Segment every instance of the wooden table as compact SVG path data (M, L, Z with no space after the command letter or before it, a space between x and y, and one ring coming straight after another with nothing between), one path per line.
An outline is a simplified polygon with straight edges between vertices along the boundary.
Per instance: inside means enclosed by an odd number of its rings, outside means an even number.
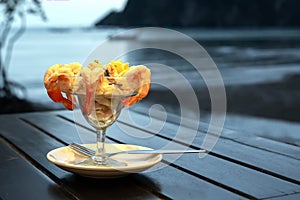
M147 199L292 199L300 199L300 148L295 146L225 129L212 151L202 159L196 154L185 154L173 163L169 163L170 157L165 155L162 161L158 166L166 166L158 170L130 175L122 178L106 180L85 178L62 170L47 160L46 155L50 150L64 146L74 141L80 142L77 131L86 132L91 134L92 130L88 125L82 122L76 129L72 112L66 111L56 111L6 115L0 115L0 199ZM113 125L108 131L108 140L118 143L126 143L147 146L153 148L159 148L174 138L174 134L178 128L178 116L168 114L168 120L159 132L146 127L127 123L127 118L119 117L118 123L135 133L153 135L146 139L139 139L123 133L119 126ZM198 149L205 135L207 128L207 124L201 123L196 137L190 147ZM142 113L131 112L132 117L142 124L147 122L148 116ZM179 137L175 142L179 145L187 145ZM160 123L159 114L153 118L153 123ZM183 128L187 133L191 130L188 123Z

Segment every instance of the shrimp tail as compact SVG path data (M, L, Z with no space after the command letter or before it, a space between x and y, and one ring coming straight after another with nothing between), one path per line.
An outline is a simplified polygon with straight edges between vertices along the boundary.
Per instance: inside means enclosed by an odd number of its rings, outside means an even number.
M79 73L79 69L81 69L81 64L79 63L73 62L75 63L65 64L67 65L56 64L50 67L49 67L44 76L44 85L47 91L48 96L55 102L58 103L62 103L68 110L72 110L74 109L76 105L76 101L74 96L70 94L66 94L67 98L66 98L62 95L62 91L60 89L58 85L58 81L62 79L67 80L68 80L67 76L73 76L78 74Z
M85 68L81 71L81 75L82 75L86 85L86 96L83 104L83 108L82 110L84 114L88 115L92 113L93 105L94 107L95 98L97 87L101 85L103 81L104 75L104 69L100 68L95 68L91 69L89 68Z
M133 66L126 72L125 76L126 76L129 83L135 88L136 88L137 93L135 96L129 97L123 100L123 105L126 106L131 106L136 103L136 102L141 100L147 96L149 92L150 88L150 81L151 73L149 69L146 66L140 65L136 66Z

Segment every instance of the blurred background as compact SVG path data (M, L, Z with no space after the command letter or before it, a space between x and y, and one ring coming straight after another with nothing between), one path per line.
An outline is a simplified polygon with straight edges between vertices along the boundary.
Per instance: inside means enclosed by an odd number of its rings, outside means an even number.
M1 113L24 112L41 110L64 109L61 105L53 103L48 97L43 85L43 75L48 67L57 63L83 62L86 58L102 41L107 40L122 42L134 42L141 39L139 33L115 38L115 35L130 28L150 26L168 28L179 31L191 37L204 47L218 67L224 81L227 97L227 113L225 127L251 133L296 145L300 145L300 105L300 13L298 9L300 5L300 0L253 0L249 1L231 0L163 0L157 1L141 0L46 0L42 1L32 0L2 0L0 4L1 23L0 36L1 64L0 93ZM191 75L193 71L193 67L183 59L164 52L148 49L125 56L131 64L141 64L149 62L160 62L172 67L187 77L198 81L201 77ZM167 111L179 114L178 105L171 92L161 90L153 88L145 103L149 104L158 103L166 107ZM201 120L209 123L210 101L207 90L201 81L197 82L191 81L200 103ZM143 34L143 39L157 41L161 39L159 34ZM154 78L169 78L165 74ZM136 110L140 109L137 104Z

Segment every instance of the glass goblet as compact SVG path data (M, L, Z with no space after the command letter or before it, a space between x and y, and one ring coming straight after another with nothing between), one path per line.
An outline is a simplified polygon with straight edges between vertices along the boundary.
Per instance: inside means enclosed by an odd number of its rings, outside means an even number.
M81 112L87 122L95 129L96 135L96 148L95 155L88 159L87 159L80 163L80 165L97 166L112 166L110 167L126 166L126 164L116 160L109 158L106 154L106 148L105 143L106 135L106 131L116 120L124 107L124 100L133 96L137 94L132 90L127 82L126 77L110 77L104 76L102 82L106 83L105 86L106 87L94 85L94 89L84 81L82 77L73 77L73 81L69 79L67 83L61 83L61 86L64 87L72 82L72 87L71 91L64 91L70 94L76 95L78 100ZM62 89L63 92L65 89Z

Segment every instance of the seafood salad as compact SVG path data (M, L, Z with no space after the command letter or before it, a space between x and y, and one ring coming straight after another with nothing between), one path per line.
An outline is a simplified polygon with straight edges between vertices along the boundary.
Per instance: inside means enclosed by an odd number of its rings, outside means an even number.
M116 104L112 100L112 96L119 96L122 100L122 106L131 106L146 97L149 91L151 74L150 70L145 65L129 66L129 63L124 63L120 60L112 61L106 65L103 65L96 60L84 68L81 64L76 62L68 64L56 64L48 68L44 76L44 84L47 91L48 95L54 102L61 103L69 110L73 110L75 108L76 102L74 95L81 96L82 106L83 104L82 112L87 115L91 113L95 105L95 107L98 117L104 118L114 109L110 108Z

